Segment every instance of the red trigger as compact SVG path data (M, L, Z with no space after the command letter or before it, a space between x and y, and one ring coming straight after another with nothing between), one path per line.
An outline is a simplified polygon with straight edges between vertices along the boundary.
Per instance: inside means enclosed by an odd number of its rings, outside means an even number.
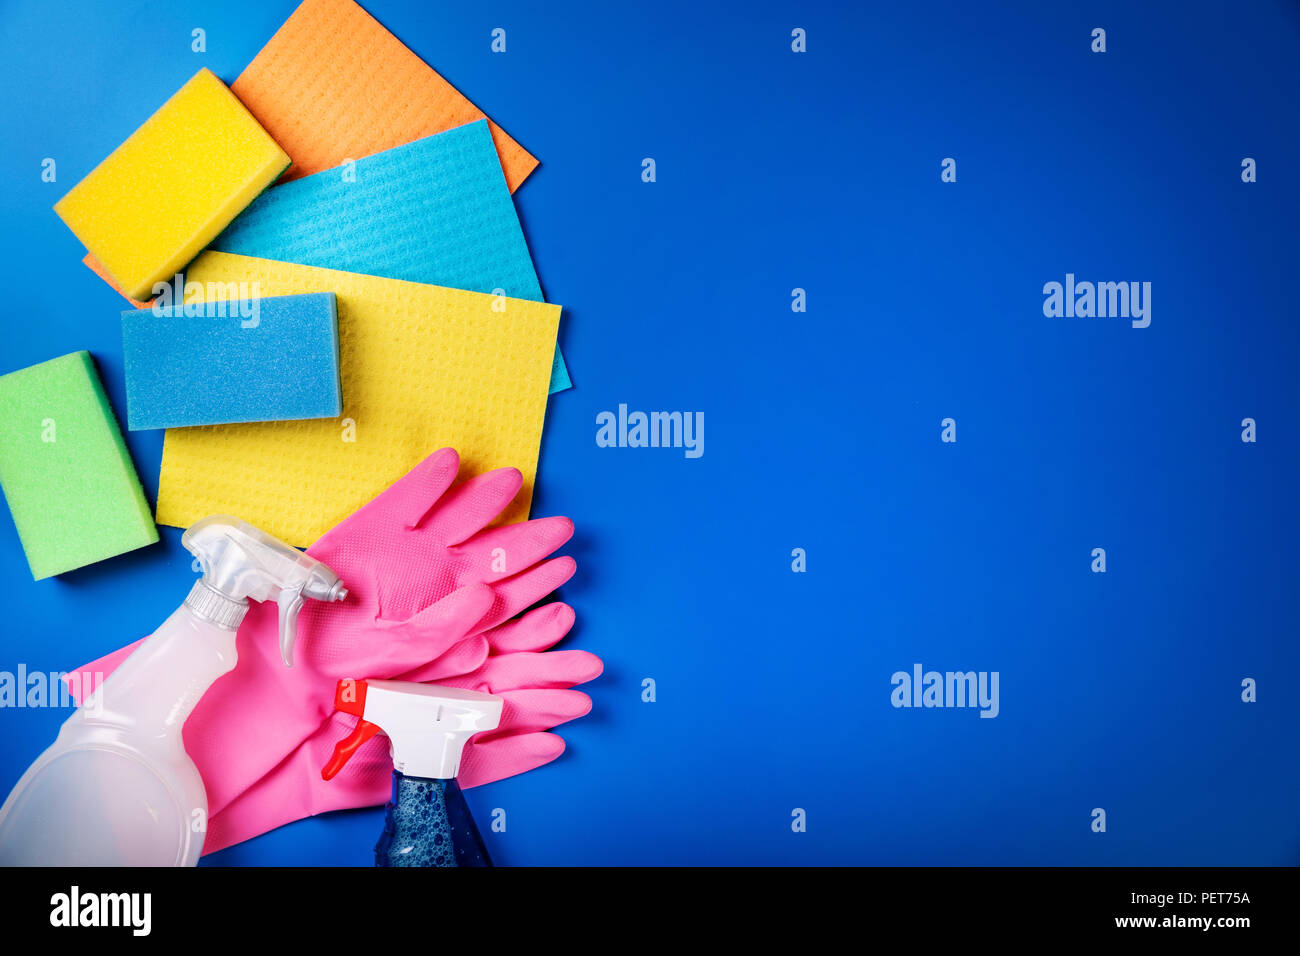
M364 715L367 685L366 680L342 679L337 683L335 705L337 710L354 715L361 718L353 732L337 743L330 759L322 771L322 777L326 780L333 778L360 747L373 737L380 731L379 726L364 720Z
M352 733L336 744L332 755L329 761L322 771L322 778L329 781L338 773L357 750L380 731L379 726L364 720L359 721Z

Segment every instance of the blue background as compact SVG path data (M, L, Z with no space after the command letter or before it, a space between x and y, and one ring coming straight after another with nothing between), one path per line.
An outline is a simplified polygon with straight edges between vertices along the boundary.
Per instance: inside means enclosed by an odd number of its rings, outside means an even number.
M1300 850L1297 742L1297 324L1295 310L1300 7L1290 2L975 4L428 3L369 0L366 8L543 161L516 197L547 298L566 306L561 339L577 388L551 397L534 513L572 515L579 573L561 592L580 614L569 641L606 659L591 715L562 729L570 750L547 768L469 792L477 816L505 807L509 832L487 836L499 863L1296 864ZM120 418L124 409L118 298L80 263L81 247L49 207L202 65L231 82L294 8L294 2L72 3L6 0L0 5L1 273L9 298L0 335L0 372L82 348L93 351ZM0 669L67 669L149 632L180 602L192 577L175 528L156 547L33 584L8 515L0 519L0 578L6 591ZM369 864L382 813L371 809L304 821L209 858L223 864ZM1043 317L1041 286L1069 272L1082 279L1151 281L1152 323ZM1001 672L1001 711L892 709L890 675L912 667ZM705 412L705 454L595 446L595 415L618 407ZM0 712L0 792L54 739L63 711ZM162 433L128 435L149 499L156 497ZM508 54L489 52L492 28L508 30ZM942 158L958 160L958 183L940 183ZM42 158L58 159L58 183L40 181ZM794 26L808 30L808 53L790 52ZM207 54L189 51L194 26L207 29ZM957 420L957 444L940 443L942 418ZM1258 420L1258 443L1240 441L1242 418ZM1240 701L1242 678L1258 680L1258 703ZM1244 156L1258 160L1258 183L1240 181ZM1107 573L1090 572L1092 548L1107 549ZM1092 808L1107 809L1107 833L1090 832ZM807 289L808 312L791 313L792 288ZM1107 29L1108 52L1089 51L1095 26ZM658 182L641 182L642 158L657 160ZM794 547L807 549L807 573L791 573ZM807 810L807 833L791 832L794 807ZM645 677L657 681L657 703L639 699Z

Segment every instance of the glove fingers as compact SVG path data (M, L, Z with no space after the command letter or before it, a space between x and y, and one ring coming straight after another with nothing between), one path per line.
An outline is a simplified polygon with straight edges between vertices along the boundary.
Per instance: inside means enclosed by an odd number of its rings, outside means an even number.
M365 553L350 553L342 572L360 595L373 595L383 617L402 621L459 586L480 582L495 583L535 566L565 543L572 534L572 521L561 516L485 530L471 536L465 544L448 546L441 539L442 529L407 533L401 543L402 547L381 559Z
M485 633L493 655L523 651L543 651L559 642L568 634L575 620L575 613L569 605L557 601L536 608L515 619L503 623Z
M374 499L325 534L307 552L316 555L318 547L328 552L335 542L344 543L357 536L359 528L381 527L389 531L414 528L451 487L459 470L459 456L453 448L443 448L429 455Z
M492 588L495 598L492 608L478 624L476 630L485 631L513 618L525 609L541 600L571 578L576 570L576 563L571 557L563 556L542 562L515 576L493 584Z
M595 679L603 672L603 662L596 655L580 650L521 652L489 657L482 667L472 673L457 677L450 677L440 681L444 685L490 693L525 688L567 688Z
M333 741L346 735L351 728L339 721L328 720L317 736L305 742L278 766L209 819L203 850L205 855L255 837L290 822L327 811L382 805L390 796L392 764L387 741L380 735L363 746L332 781L322 781L320 772ZM522 773L551 762L565 751L564 739L555 734L538 732L504 736L480 742L479 737L467 744L458 781L463 788L477 786Z
M567 689L522 689L498 691L505 701L500 725L497 729L481 736L491 739L506 736L549 730L569 721L586 716L592 708L591 697L579 691Z
M483 742L472 741L466 746L458 780L462 788L466 789L489 783L532 770L553 761L565 751L564 740L554 733L529 733L509 736Z
M572 537L573 525L570 519L560 516L553 516L482 530L451 550L479 575L481 580L496 581L524 571L549 556Z
M474 477L455 488L434 506L427 518L421 524L422 529L435 529L439 540L449 545L461 543L485 527L499 515L514 498L522 486L522 475L516 468L501 468Z
M348 676L356 676L364 672L373 677L385 677L406 672L442 655L455 644L478 630L476 623L490 612L496 601L491 586L479 583L460 588L406 620L398 622L379 620L374 640L354 642L344 653L325 664L331 672L349 671Z
M439 657L404 673L398 679L421 683L427 683L464 675L474 672L485 663L489 653L489 641L482 635L476 635L459 642Z

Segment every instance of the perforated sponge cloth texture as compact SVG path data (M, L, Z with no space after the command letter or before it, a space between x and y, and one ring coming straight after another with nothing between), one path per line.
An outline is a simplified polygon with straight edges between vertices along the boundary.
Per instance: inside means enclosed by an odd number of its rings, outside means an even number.
M34 578L40 580L156 542L159 538L136 473L89 353L81 351L0 376L0 482Z
M126 296L136 300L149 299L155 282L169 280L289 165L289 157L217 77L203 68L127 139L53 207Z
M338 419L222 425L167 430L164 446L157 513L159 523L184 527L211 513L232 513L302 548L388 487L432 451L454 446L469 474L509 465L523 472L524 488L501 520L508 522L527 518L537 463L560 306L211 251L196 259L186 274L187 290L221 298L225 283L254 282L261 295L286 295L328 291L336 292L343 410Z
M483 118L485 114L352 0L305 0L233 83L233 91L294 161L286 179L309 174ZM511 192L537 167L538 161L493 122L490 129Z
M331 169L268 189L208 247L213 250L469 290L540 301L543 297L519 220L486 121L480 120L357 160L347 176ZM557 346L551 384L552 393L570 387L568 373Z

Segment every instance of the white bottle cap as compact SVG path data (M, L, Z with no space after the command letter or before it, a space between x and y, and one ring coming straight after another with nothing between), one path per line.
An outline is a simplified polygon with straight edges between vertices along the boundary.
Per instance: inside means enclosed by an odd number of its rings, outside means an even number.
M389 736L394 769L406 775L431 779L453 779L458 775L464 743L475 734L499 727L504 701L500 696L461 689L403 681L373 680L339 681L335 704L340 710L357 715L362 719L354 733L339 743L324 776L328 779L334 776L356 749L378 729Z

